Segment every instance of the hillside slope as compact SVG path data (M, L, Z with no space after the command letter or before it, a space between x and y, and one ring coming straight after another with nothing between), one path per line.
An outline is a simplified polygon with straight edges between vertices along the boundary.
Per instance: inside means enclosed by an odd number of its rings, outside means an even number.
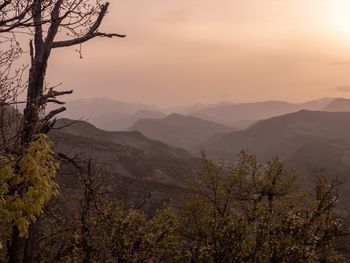
M143 119L138 121L131 129L132 130L138 131L150 138L161 141L173 146L183 148L191 151L199 149L198 146L216 134L227 133L231 132L235 129L224 125L200 119L196 117L177 114L171 114L164 118L156 120L154 119Z
M264 156L268 159L275 155L286 157L303 143L312 141L317 139L326 140L338 139L341 140L350 140L350 113L346 113L316 112L303 110L298 112L260 121L254 124L246 130L242 131L237 131L220 138L216 141L212 141L204 147L212 153L216 153L220 157L227 158L241 149L249 149L260 155Z
M212 140L203 146L210 157L217 159L234 160L242 149L257 154L258 158L265 161L278 156L288 167L297 169L302 175L302 184L310 188L315 178L314 170L324 170L326 174L333 178L339 178L345 181L342 192L342 196L343 204L349 204L350 200L350 180L349 176L350 172L350 112L316 112L303 110L298 112L282 116L260 121L244 131L239 131L220 137L216 140Z
M56 145L55 150L70 157L80 156L78 158L90 159L105 166L109 172L110 176L108 184L111 186L113 192L119 197L129 202L135 202L151 192L152 196L148 203L148 207L155 207L181 190L183 185L186 181L194 178L200 163L200 161L184 150L170 147L164 143L149 139L137 132L109 132L101 130L86 122L77 122L65 128L53 131L50 136L55 140ZM66 165L63 170L61 181L68 187L74 188L74 183L72 180L71 172L73 168ZM59 120L56 126L61 127L73 122L64 118L64 120Z

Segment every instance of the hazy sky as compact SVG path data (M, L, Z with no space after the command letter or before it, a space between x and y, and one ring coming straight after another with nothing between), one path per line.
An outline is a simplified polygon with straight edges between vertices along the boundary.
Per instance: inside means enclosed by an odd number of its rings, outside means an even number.
M327 96L335 96L350 97L350 0L126 0L111 0L110 11L102 27L102 31L124 33L129 36L125 39L105 39L95 40L83 45L83 60L73 49L55 50L49 68L48 80L53 84L63 81L63 88L75 88L74 98L107 97L118 100L166 105L189 104L196 102L245 101L275 99L299 101Z

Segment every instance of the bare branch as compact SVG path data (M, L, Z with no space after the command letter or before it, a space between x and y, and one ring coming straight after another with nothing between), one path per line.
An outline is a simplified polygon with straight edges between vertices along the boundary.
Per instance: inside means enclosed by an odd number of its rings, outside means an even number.
M114 37L125 38L126 36L127 35L119 34L110 34L98 32L97 31L101 24L103 19L107 12L108 10L109 4L108 2L101 6L101 9L98 17L95 22L90 29L86 34L80 37L74 39L63 41L54 42L52 45L52 48L59 48L72 46L80 44L88 41L96 37L106 37L110 38Z

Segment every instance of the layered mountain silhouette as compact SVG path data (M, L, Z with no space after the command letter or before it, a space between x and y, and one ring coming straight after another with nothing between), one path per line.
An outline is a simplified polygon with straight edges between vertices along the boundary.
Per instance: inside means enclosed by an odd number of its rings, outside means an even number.
M279 156L286 159L297 150L306 142L318 141L341 140L350 140L350 113L344 112L333 112L310 111L303 110L298 112L272 118L260 121L254 124L246 130L233 132L207 144L204 146L207 151L221 158L230 159L242 149L247 149L252 151L265 159L269 159L275 156Z
M163 115L156 106L138 103L130 103L112 100L108 98L95 98L91 99L85 99L70 101L66 103L67 111L62 114L61 117L70 119L87 121L100 128L106 130L116 131L121 130L125 130L129 128L140 118L156 118L165 116Z
M147 138L139 132L114 132L104 131L86 122L61 119L56 124L55 130L52 131L50 135L54 140L56 145L55 150L71 158L91 159L95 162L105 167L109 175L108 184L111 188L113 193L129 203L134 203L141 199L146 195L150 194L151 196L147 203L148 208L155 207L180 191L187 180L192 180L195 176L200 164L200 160L194 157L188 152L184 150L171 147L164 143ZM73 191L76 189L76 177L72 176L75 167L65 164L60 179L61 183Z
M278 156L288 167L297 169L302 175L301 184L308 189L312 186L316 176L313 171L323 169L334 179L338 177L346 182L342 188L342 193L343 206L350 202L350 196L346 193L350 188L350 184L347 180L350 173L350 112L302 111L258 121L245 130L234 131L229 127L194 117L175 114L156 120L141 120L135 124L140 131L111 132L102 130L86 122L80 121L76 122L66 119L59 120L55 127L63 129L54 130L51 134L57 143L56 150L72 157L79 155L91 159L108 167L110 171L114 171L108 181L115 194L129 202L137 202L145 193L152 193L152 199L148 203L150 210L155 207L161 202L183 191L183 186L189 180L193 180L200 166L200 160L187 151L182 149L173 147L159 140L186 143L199 143L209 157L215 160L223 159L231 162L236 160L238 154L242 149L257 154L259 160L266 161ZM75 187L68 175L62 179L66 185ZM158 140L144 136L157 136ZM70 167L63 168L69 171Z
M162 111L172 114L170 113L178 113L184 115L191 115L191 114L196 112L201 111L208 109L214 108L220 106L228 105L232 105L234 103L226 101L221 101L221 102L210 104L197 103L193 105L189 106L185 106L171 107L166 108Z
M103 127L104 130L115 131L122 131L129 130L138 120L143 119L158 119L162 118L166 116L166 114L162 113L163 112L148 110L142 109L133 114L114 121L106 121L102 124L98 125L102 127Z
M322 169L333 178L338 177L345 181L344 188L345 189L343 201L350 201L350 195L346 194L346 190L350 190L349 173L350 175L350 112L322 112L302 110L298 112L289 114L260 121L243 131L237 131L210 141L202 147L207 151L209 156L216 159L235 160L239 152L243 149L256 154L259 159L265 161L278 156L288 167L298 169L301 173L304 179L301 183L310 187L314 179L313 171Z
M192 116L188 116L177 114L171 114L166 117L161 119L142 119L136 122L131 129L132 130L138 131L150 138L164 142L172 146L183 148L192 151L199 151L199 146L211 137L218 134L228 133L234 130L233 128L213 122L205 120Z
M108 184L114 194L123 199L129 204L136 203L149 193L152 197L147 203L149 212L162 202L183 191L185 182L195 179L200 165L200 160L189 152L197 153L203 148L210 158L235 161L239 152L243 149L256 154L260 160L265 161L278 156L289 167L298 169L302 175L302 186L311 187L314 179L313 169L325 169L327 173L345 180L344 189L342 198L343 202L350 203L350 195L345 193L350 189L350 184L347 180L350 170L350 100L326 98L302 104L294 104L283 102L264 102L240 104L223 103L219 106L215 105L208 106L198 105L202 109L199 113L213 116L217 120L241 123L249 127L244 130L237 130L227 125L205 119L190 115L172 114L166 116L156 108L145 105L116 103L105 99L79 102L75 107L80 109L79 115L91 115L101 125L113 130L119 125L125 128L131 127L129 131L108 131L98 128L89 122L66 119L59 120L50 135L54 140L56 145L55 150L72 158L92 159L109 170ZM74 168L68 164L64 164L59 180L70 191L75 191L77 182L73 174ZM320 111L298 110L300 108L322 109ZM285 112L293 112L274 117L268 116ZM253 124L251 118L258 118Z
M310 110L319 110L329 104L334 98L322 98L322 99L310 101L304 103L296 104L280 101L268 101L248 103L234 104L223 105L214 107L200 111L192 113L192 115L205 119L218 122L227 125L234 127L243 129L249 127L249 125L256 121L298 111L303 109Z
M311 101L299 104L294 104L281 101L270 101L250 103L241 103L221 102L214 104L202 104L198 103L188 107L177 107L161 109L153 105L138 103L130 103L112 100L108 98L94 98L92 99L82 99L67 102L67 111L60 115L65 118L88 121L99 128L111 131L121 131L130 129L138 120L145 119L157 119L164 118L167 114L175 113L194 116L203 119L223 124L232 127L240 129L244 129L248 127L256 121L297 111L302 109L313 110L319 110L327 106L334 98L325 98Z

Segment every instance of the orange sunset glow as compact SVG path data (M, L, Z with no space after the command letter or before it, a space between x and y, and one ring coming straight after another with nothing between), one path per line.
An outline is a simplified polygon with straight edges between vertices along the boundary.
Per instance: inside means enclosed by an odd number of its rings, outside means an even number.
M238 102L271 99L299 101L317 97L348 96L346 87L350 85L349 64L350 58L350 2L346 0L268 0L264 1L256 0L241 1L235 0L221 0L219 5L215 0L200 0L158 1L134 0L126 1L112 0L110 15L103 24L103 30L118 30L128 35L123 41L107 41L99 40L83 45L83 60L70 48L55 54L55 62L51 66L50 80L54 82L65 76L64 85L76 88L76 97L87 97L105 96L116 99L134 102L142 101L157 104L189 104L195 102L213 102L225 100ZM89 79L87 72L95 72ZM187 91L185 95L177 91Z

